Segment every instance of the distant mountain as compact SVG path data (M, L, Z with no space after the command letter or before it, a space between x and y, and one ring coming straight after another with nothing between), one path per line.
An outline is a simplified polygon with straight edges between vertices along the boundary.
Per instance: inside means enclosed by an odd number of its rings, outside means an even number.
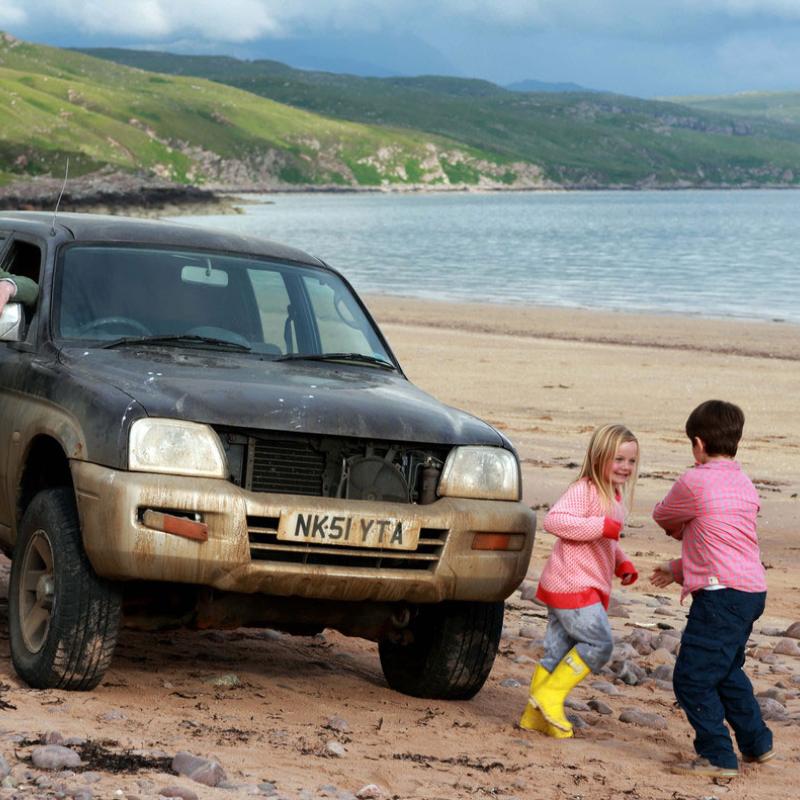
M783 123L800 124L800 91L790 92L758 92L754 91L720 96L696 96L671 99L690 107L706 109L712 111L754 117L760 117Z
M131 66L174 75L194 75L233 86L288 105L333 118L444 137L513 164L527 164L540 171L545 183L575 188L642 187L800 185L800 126L710 112L679 105L596 92L520 93L480 80L438 76L376 78L299 70L274 61L255 61L117 49L92 49L85 52ZM468 183L478 180L467 171L458 171L461 181Z
M571 82L559 83L544 82L538 80L530 79L508 84L504 87L510 91L523 92L553 92L557 93L574 92L588 93L598 91L596 90L587 88Z
M454 74L456 70L451 62L439 51L419 38L409 34L381 34L377 36L373 34L331 34L324 36L310 36L260 40L241 47L251 60L269 59L286 63L300 69L349 74L365 77L388 77L412 74ZM412 70L408 69L410 64L414 65Z

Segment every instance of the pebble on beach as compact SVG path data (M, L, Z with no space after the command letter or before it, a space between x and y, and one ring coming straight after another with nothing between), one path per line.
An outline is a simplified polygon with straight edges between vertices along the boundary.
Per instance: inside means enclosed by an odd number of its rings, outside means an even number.
M668 728L668 724L666 720L658 714L649 712L645 712L639 709L631 708L625 708L621 713L619 717L620 721L627 723L649 728L660 730Z
M346 749L342 744L334 740L326 742L324 750L325 755L329 757L340 758L346 754Z
M163 787L158 790L158 796L168 798L178 798L178 800L198 800L198 795L190 789L184 787L171 785Z
M367 784L357 791L354 796L360 800L380 800L388 795L386 793L382 788L376 784Z
M339 716L335 715L328 718L323 726L324 728L342 733L350 733L350 727L347 721Z

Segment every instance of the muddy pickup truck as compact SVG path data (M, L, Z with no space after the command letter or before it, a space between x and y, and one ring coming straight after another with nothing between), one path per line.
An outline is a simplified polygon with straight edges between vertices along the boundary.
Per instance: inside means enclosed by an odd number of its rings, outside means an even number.
M410 383L377 326L346 280L319 259L274 243L191 226L87 215L0 211L0 269L37 280L41 289L35 309L10 302L0 319L0 549L12 558L8 606L12 663L31 687L95 688L111 662L120 624L141 628L266 626L306 636L330 628L376 641L387 684L401 692L422 697L469 698L482 688L499 644L505 600L524 578L533 543L536 517L521 502L520 467L514 449L502 434L477 418L442 404Z

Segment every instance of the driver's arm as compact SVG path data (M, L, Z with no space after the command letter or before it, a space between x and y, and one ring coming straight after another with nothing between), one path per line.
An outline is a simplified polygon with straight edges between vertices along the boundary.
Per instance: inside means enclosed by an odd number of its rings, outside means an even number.
M0 269L0 298L5 297L6 301L4 302L0 299L3 305L9 301L19 302L32 307L36 302L38 295L38 286L36 282L26 277L15 275Z

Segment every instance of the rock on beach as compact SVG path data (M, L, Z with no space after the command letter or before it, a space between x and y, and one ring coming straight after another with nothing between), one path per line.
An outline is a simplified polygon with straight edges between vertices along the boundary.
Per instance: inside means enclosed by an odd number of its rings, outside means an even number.
M770 720L781 721L788 719L788 712L785 706L775 699L767 697L758 697L756 698L761 710L764 721Z
M227 775L217 760L201 758L185 751L181 751L176 754L172 762L172 769L179 774L185 775L194 781L212 787L217 786L227 781Z
M39 769L50 770L56 770L69 769L81 766L82 762L80 756L74 751L64 746L52 744L37 747L32 750L31 755L31 760L34 766Z
M800 657L800 645L797 640L790 638L783 638L774 646L773 653L780 655L785 655L797 657Z
M793 623L782 635L789 638L800 639L800 621Z

